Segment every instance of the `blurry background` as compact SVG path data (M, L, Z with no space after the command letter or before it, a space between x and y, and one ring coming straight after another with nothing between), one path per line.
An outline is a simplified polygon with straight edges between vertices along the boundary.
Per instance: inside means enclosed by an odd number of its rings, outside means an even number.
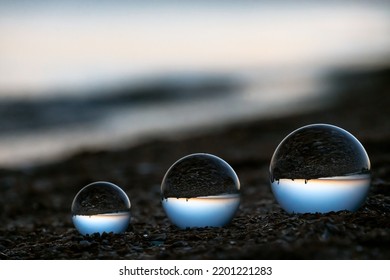
M152 1L75 1L0 1L0 166L25 166L67 156L82 149L97 148L115 148L136 143L148 137L175 137L180 133L197 133L229 122L313 109L327 103L326 93L332 88L325 78L335 69L374 68L390 62L390 1Z

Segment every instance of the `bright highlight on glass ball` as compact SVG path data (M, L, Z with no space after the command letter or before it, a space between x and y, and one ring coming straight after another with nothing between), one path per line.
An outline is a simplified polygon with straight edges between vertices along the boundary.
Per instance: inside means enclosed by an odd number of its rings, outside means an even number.
M199 153L186 156L180 159L172 165L164 176L161 187L162 201L162 206L171 222L180 228L222 227L230 222L237 212L240 202L240 185L238 177L230 165L220 158L210 154Z
M130 220L130 209L131 205L128 197L122 189L114 184L108 182L98 181L90 184L81 189L74 198L71 208L73 222L78 231L83 235L97 233L101 234L104 232L123 233L128 227Z
M355 211L364 203L370 187L370 160L362 144L350 133L336 126L325 124L312 124L298 129L289 134L276 148L270 163L270 172L271 188L276 200L284 210L290 213L324 213L344 210Z

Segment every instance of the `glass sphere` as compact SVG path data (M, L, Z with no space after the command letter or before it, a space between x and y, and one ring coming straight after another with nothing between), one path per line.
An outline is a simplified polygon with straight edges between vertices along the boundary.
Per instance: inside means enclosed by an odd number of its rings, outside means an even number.
M365 201L370 185L370 160L363 146L353 135L341 128L327 124L313 124L299 128L288 135L277 147L272 157L270 165L270 178L272 191L276 200L284 210L290 213L324 213L343 210L356 211Z
M220 158L211 154L201 153L196 153L184 157L180 159L171 166L165 175L161 185L162 205L167 215L171 222L180 228L209 227L221 227L229 223L235 215L238 209L240 202L240 185L238 177L230 165Z
M104 232L123 233L128 227L130 220L130 209L131 205L128 197L124 191L119 187L109 182L99 181L90 184L81 189L76 195L71 206L72 220L78 231L83 235L98 233L102 234Z

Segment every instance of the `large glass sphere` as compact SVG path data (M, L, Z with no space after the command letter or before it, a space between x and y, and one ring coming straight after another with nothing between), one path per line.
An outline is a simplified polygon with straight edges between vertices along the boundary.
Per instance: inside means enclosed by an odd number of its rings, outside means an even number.
M276 200L284 210L290 213L323 213L343 210L356 211L365 201L370 185L370 160L363 146L352 134L341 128L327 124L313 124L299 128L288 135L277 147L272 157L270 165L270 178L272 191Z

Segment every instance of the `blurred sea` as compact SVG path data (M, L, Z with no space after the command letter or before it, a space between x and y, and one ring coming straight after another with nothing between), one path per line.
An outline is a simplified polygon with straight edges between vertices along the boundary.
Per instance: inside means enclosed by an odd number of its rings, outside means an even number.
M254 118L272 116L321 107L330 101L326 94L331 91L332 86L326 76L334 70L379 66L390 61L390 4L385 1L299 1L281 1L275 4L259 1L201 1L197 2L153 1L147 4L141 1L76 1L42 1L1 1L0 6L0 166L27 166L64 157L83 149L102 148L113 149L137 143L151 137L177 137L191 133L200 133L228 123Z

